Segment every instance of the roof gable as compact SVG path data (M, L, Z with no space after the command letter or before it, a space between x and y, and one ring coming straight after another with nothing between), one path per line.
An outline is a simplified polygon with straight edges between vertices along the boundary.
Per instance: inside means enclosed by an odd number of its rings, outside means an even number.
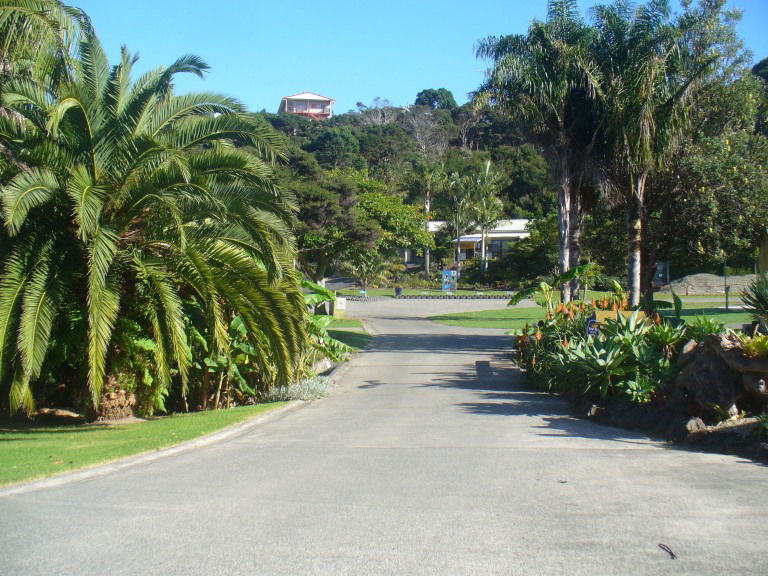
M335 102L335 100L331 98L326 97L316 94L308 92L305 92L289 96L284 97L284 100L307 100L322 101Z

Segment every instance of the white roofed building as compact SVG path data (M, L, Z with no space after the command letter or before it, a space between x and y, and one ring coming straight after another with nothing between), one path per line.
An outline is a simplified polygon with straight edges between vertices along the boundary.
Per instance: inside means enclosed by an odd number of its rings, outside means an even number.
M291 96L283 97L279 108L278 113L296 114L312 118L317 120L330 118L332 115L332 107L335 100L317 94L305 92Z
M492 260L500 258L504 255L509 244L530 236L528 229L529 219L509 219L498 221L495 227L487 232L486 237L488 258ZM481 231L477 229L461 236L459 240L460 244L460 260L463 261L481 256ZM435 220L428 222L428 231L434 234L450 225L447 221ZM411 251L406 251L405 256L407 261L414 256ZM453 238L454 245L457 239Z

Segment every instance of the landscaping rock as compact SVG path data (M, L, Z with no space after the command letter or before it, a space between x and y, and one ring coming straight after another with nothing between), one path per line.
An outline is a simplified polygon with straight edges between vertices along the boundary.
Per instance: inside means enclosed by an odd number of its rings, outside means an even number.
M681 370L669 394L671 401L678 406L689 406L688 410L691 415L712 418L722 417L724 412L731 417L738 416L741 406L758 412L768 406L768 358L748 358L742 353L741 342L737 335L730 333L708 336L698 343L691 341L686 344L678 359L678 365Z
M745 454L749 453L753 455L748 456L765 462L765 456L768 456L759 437L761 422L756 418L743 418L724 421L714 426L709 426L688 435L685 440L686 444L697 448L724 453Z
M589 409L587 413L588 417L592 418L596 418L597 417L603 412L604 408L598 405L594 404L589 408Z
M689 420L686 424L686 429L689 434L692 434L699 431L704 430L708 427L701 418L695 417Z
M736 404L737 390L742 385L737 383L737 375L719 355L706 345L698 345L689 350L687 356L683 361L683 367L677 377L669 394L671 403L693 413L692 415L714 418L719 416L718 407L729 415L734 416L738 414L738 409Z

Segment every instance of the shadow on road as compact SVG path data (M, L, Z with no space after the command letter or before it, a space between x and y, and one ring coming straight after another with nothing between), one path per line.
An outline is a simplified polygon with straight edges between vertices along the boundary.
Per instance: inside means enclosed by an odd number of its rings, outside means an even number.
M413 354L490 354L494 357L509 356L512 350L512 343L509 336L501 335L464 335L442 334L399 334L395 335L381 334L374 337L368 349L371 352L391 352Z
M439 377L419 387L434 387L472 391L477 400L470 402L462 402L455 405L467 412L481 416L522 417L537 417L542 424L533 426L536 435L540 436L589 438L634 444L644 444L648 442L648 436L636 432L607 426L578 418L574 416L568 403L555 396L529 389L525 385L521 371L509 361L497 365L492 361L476 361L474 369L458 373L454 372L446 372L444 377Z

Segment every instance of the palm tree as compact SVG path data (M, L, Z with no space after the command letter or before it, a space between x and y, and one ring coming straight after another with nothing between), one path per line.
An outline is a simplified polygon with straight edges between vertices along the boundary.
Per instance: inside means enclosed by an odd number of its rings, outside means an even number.
M429 225L433 202L435 197L441 193L448 185L448 178L445 172L444 165L440 162L433 162L426 158L423 163L418 164L416 168L411 174L411 187L414 192L422 197L424 209L424 213L426 217L425 224L425 231L429 234ZM431 265L430 258L430 248L424 248L424 265L425 276L429 278Z
M591 106L588 96L590 70L586 54L592 31L580 18L575 0L550 0L547 22L533 21L526 34L486 38L480 41L476 50L477 56L492 60L493 66L475 98L478 103L495 105L519 120L531 136L549 152L557 184L558 203L559 255L560 274L566 272L572 265L570 254L572 242L578 242L581 234L571 232L572 226L581 226L581 216L572 212L581 210L581 203L576 199L580 192L584 163L590 151L593 131L592 126L584 126L585 109ZM561 289L562 299L567 302L571 297L570 285L563 285Z
M641 290L641 254L646 206L646 183L653 172L663 167L684 133L688 110L697 84L715 59L709 56L693 61L687 60L684 30L672 21L669 3L665 0L658 0L633 8L630 4L620 3L595 8L596 37L592 47L592 60L599 66L591 78L599 99L602 124L603 158L610 176L619 188L627 206L628 246L628 284L631 294L630 305L639 305ZM696 25L692 19L687 25Z
M452 216L453 226L456 240L455 253L455 259L457 270L457 275L460 275L461 253L461 235L473 224L472 217L472 201L474 188L472 178L467 175L462 176L457 173L452 173L449 178L447 200L448 198L448 208Z
M0 279L0 383L9 388L10 410L34 408L31 385L39 378L53 339L67 322L83 326L87 382L93 404L97 405L107 375L113 370L114 338L125 318L140 326L154 339L157 380L167 390L176 371L185 396L190 360L185 302L195 301L203 311L212 354L228 350L228 321L237 313L247 327L250 342L263 362L273 363L281 380L287 379L304 341L304 304L292 264L295 251L291 223L295 207L292 199L274 188L271 165L279 157L276 138L268 127L246 113L242 105L230 98L210 93L174 95L173 78L182 72L201 76L208 67L196 56L183 56L167 68L152 70L133 82L131 72L136 59L124 49L119 63L111 69L98 38L89 33L82 41L70 77L57 85L43 79L10 81L3 95L3 104L24 118L23 125L7 126L2 140L28 166L1 188L2 218L10 243Z
M473 188L472 193L472 211L474 215L474 220L481 230L481 258L483 274L487 272L488 263L487 240L488 231L495 226L502 214L503 208L503 202L497 197L502 185L500 174L491 169L491 161L487 160L480 172L471 176Z

